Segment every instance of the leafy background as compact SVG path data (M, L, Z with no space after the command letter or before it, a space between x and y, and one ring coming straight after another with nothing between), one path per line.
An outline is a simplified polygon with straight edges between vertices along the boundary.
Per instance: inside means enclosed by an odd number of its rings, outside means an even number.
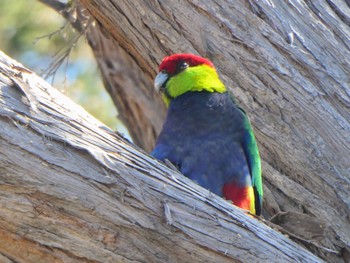
M61 66L54 75L47 76L47 71L55 61L55 56L62 53L69 45L76 33L72 29L60 15L38 1L34 0L0 0L0 50L18 61L44 78L56 88L86 109L91 114L111 128L118 131L128 137L127 131L121 122L117 117L117 112L109 95L104 89L98 69L92 53L83 36L78 41L72 50L67 60L64 61Z

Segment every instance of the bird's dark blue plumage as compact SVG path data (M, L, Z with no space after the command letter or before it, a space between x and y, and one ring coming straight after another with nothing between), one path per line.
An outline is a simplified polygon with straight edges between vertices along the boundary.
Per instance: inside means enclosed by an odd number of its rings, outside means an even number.
M245 155L244 142L249 136L247 128L245 125L245 113L236 105L228 92L222 93L203 92L188 92L172 100L169 106L166 120L161 133L151 154L158 159L163 161L167 159L177 166L182 173L202 186L223 197L223 184L233 181L238 186L244 187L252 185L248 162Z

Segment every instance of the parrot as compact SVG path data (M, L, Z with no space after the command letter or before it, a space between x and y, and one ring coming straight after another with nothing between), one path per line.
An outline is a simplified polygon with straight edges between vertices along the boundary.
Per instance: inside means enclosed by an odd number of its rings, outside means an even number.
M232 93L228 90L220 79L213 63L208 59L192 54L174 54L163 59L160 63L158 73L153 81L157 93L161 93L167 108L166 118L151 154L155 158L163 162L170 161L181 173L201 186L231 202L235 205L257 216L261 215L263 194L260 155L251 124L244 110L238 106Z

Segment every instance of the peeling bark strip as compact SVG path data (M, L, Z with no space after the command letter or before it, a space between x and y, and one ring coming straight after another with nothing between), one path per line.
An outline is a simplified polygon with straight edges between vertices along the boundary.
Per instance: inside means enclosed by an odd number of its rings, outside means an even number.
M183 176L161 164L126 142L63 95L13 60L0 53L0 244L0 258L13 262L222 262L323 262L318 258L283 235L266 226L260 221L245 215L242 211L198 186ZM37 99L30 102L32 97Z

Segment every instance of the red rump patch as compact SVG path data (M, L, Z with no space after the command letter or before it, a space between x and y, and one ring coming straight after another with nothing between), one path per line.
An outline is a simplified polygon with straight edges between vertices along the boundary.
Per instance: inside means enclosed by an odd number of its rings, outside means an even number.
M245 187L241 188L236 186L237 185L230 183L232 184L225 184L223 188L223 193L225 200L230 200L234 203L233 204L241 208L246 210L250 210L251 205L250 205L253 200L250 200L249 191L249 187Z
M202 57L191 54L176 54L164 58L161 63L159 67L159 72L165 69L168 73L173 74L175 73L177 65L182 62L186 62L191 66L195 66L205 64L213 68L214 68L214 66L212 62Z

